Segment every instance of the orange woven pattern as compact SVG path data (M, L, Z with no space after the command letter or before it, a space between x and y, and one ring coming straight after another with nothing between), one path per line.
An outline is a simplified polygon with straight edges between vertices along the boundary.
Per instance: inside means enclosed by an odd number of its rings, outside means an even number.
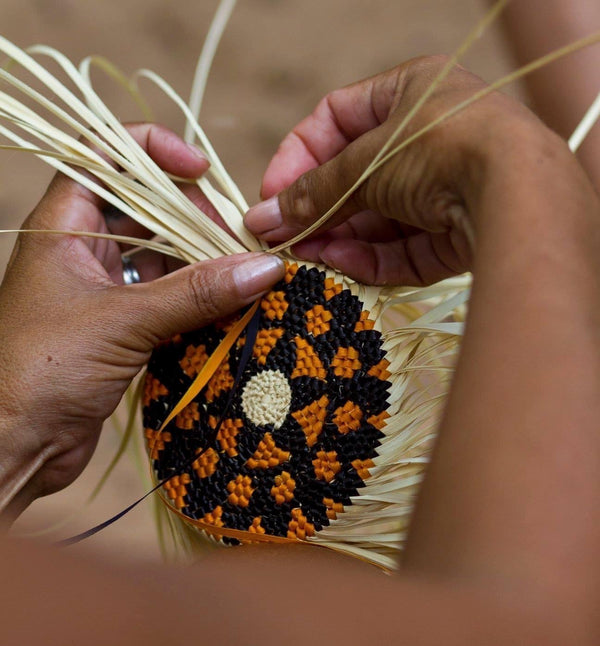
M306 327L308 332L314 336L318 336L324 334L330 330L331 326L329 322L333 317L332 313L319 304L317 305L306 313L306 318L307 322Z
M377 415L370 416L367 421L373 426L378 429L382 429L385 426L386 422L390 415L387 411L383 411Z
M388 369L390 364L388 360L383 359L373 366L367 373L369 376L373 376L384 381L388 379L391 374Z
M215 473L219 459L218 455L211 447L205 451L201 452L197 460L193 462L192 466L199 478L207 478Z
M278 340L283 336L284 332L283 328L272 328L267 330L260 330L257 335L257 339L253 351L253 355L257 360L260 365L265 365L268 355L275 346Z
M335 501L330 498L324 498L323 502L327 510L327 517L331 520L337 519L337 514L343 513L344 509L343 504Z
M289 524L288 529L288 538L297 538L303 540L307 537L313 536L315 533L315 528L313 524L309 522L299 507L292 510L292 519Z
M356 431L360 428L363 415L362 411L359 406L348 400L343 406L336 409L334 413L333 421L340 433L345 434L351 431Z
M375 323L369 317L369 311L362 311L359 320L356 325L354 329L355 332L360 332L374 329Z
M340 347L332 362L332 366L334 367L334 374L340 377L347 378L352 378L354 372L360 369L362 365L359 359L359 352L353 347Z
M213 511L209 512L203 516L201 520L205 523L209 525L213 525L217 527L223 527L224 525L222 520L223 510L221 506L217 506Z
M208 359L208 355L204 345L195 346L190 344L186 349L186 353L179 363L180 367L188 377L193 378L198 374Z
M172 500L175 507L179 510L186 506L184 499L188 492L186 485L189 485L191 479L189 475L185 473L179 476L175 476L163 485L163 487L166 491L168 497Z
M290 473L283 471L281 475L275 476L274 485L271 489L271 495L279 505L289 502L293 499L296 484Z
M283 317L289 306L283 291L271 291L261 300L261 305L266 317L270 320L281 320Z
M242 507L247 507L250 501L254 489L252 485L252 479L248 476L239 475L227 484L227 490L229 493L228 502L233 505L238 505Z
M329 483L341 469L341 464L338 460L336 451L319 451L315 460L312 461L316 478L320 480L324 480Z
M200 415L197 402L193 402L183 410L175 419L175 425L179 428L185 430L189 430L194 427L196 422L200 419Z
M165 447L165 443L171 441L171 432L165 431L159 434L158 431L146 428L144 434L148 441L148 447L151 460L152 459L158 459L160 450L161 452Z
M259 443L257 448L253 455L246 463L250 469L266 469L277 466L284 463L290 458L290 451L285 451L277 447L271 434L267 432Z
M318 401L314 401L302 409L292 413L292 416L297 420L306 436L307 445L311 447L315 445L323 428L324 422L327 416L327 408L330 400L324 394Z
M259 536L306 541L350 508L370 475L387 420L389 363L382 348L382 339L368 311L348 288L316 269L289 264L284 279L259 301L258 332L237 391L233 387L246 337L244 332L207 382L206 388L175 416L160 436L155 432L168 410L209 362L215 363L215 352L228 330L241 329L233 318L160 345L153 356L146 385L144 415L149 448L158 479L169 479L168 497L174 508L199 526L229 544L256 541ZM186 457L192 452L196 457L190 470ZM172 476L189 471L189 475L176 481Z
M325 289L324 294L325 299L329 301L335 296L341 293L343 289L342 285L335 282L333 278L326 278L324 282Z
M206 401L211 402L223 392L231 389L234 383L234 379L230 371L229 362L223 362L208 383L206 390Z
M157 379L153 377L149 372L146 377L142 398L142 402L143 406L148 406L150 402L164 396L168 395L169 393L168 389Z
M370 459L366 460L354 460L351 465L355 468L362 479L365 480L369 478L371 474L370 475L369 469L375 466L373 461Z
M220 444L221 450L225 451L231 457L238 455L237 446L237 436L243 427L243 420L239 419L224 419L217 434L217 440ZM214 423L216 427L216 420L213 416Z
M261 517L255 517L252 523L248 529L249 532L255 534L259 534L263 535L266 533L264 528L261 524Z
M297 336L294 340L297 350L297 357L295 369L292 373L292 378L304 376L313 377L324 380L326 377L327 373L321 360L313 348L306 339Z

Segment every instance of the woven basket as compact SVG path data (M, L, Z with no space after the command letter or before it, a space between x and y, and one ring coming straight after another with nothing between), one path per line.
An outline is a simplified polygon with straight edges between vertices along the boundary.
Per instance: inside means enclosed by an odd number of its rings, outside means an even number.
M227 320L172 339L156 349L148 366L143 399L144 425L154 476L163 483L163 499L178 518L225 545L262 541L300 541L344 551L387 568L393 567L404 537L418 485L421 480L458 344L456 336L412 327L407 317L418 315L418 309L406 307L387 316L405 317L406 325L384 332L387 296L381 288L366 287L326 268L288 261L285 278L260 300L259 329L251 357L234 389L235 378L246 337L242 335L202 392L161 431L166 414L182 397L233 324Z
M285 279L260 301L259 330L247 365L237 374L246 338L243 332L205 386L186 407L176 407L234 322L226 321L174 338L156 349L150 362L143 400L144 424L152 468L169 509L177 519L224 544L258 541L299 541L340 550L392 569L405 535L417 489L422 478L458 350L471 278L467 275L426 288L380 288L361 285L325 267L298 263L285 249L280 252L288 265ZM148 70L138 71L131 82L104 58L88 57L77 67L54 49L39 45L25 51L0 36L0 51L13 61L0 71L5 91L0 91L0 135L12 143L1 147L35 154L156 234L158 240L146 241L99 234L127 244L139 244L189 262L245 251L266 250L244 227L242 217L248 206L197 121L203 87L197 87L189 107L164 80ZM143 78L155 84L181 109L187 121L187 141L198 141L212 164L208 174L197 183L229 228L225 232L181 193L179 186L148 157L96 93L89 75L95 65L124 85L140 103L144 102L134 81ZM412 141L493 90L564 55L600 40L597 33L549 54L481 90L405 140L401 135L404 127L464 53L499 13L506 0L498 0L466 39L363 174L361 180ZM199 64L197 79L205 79L216 43L235 1L223 1ZM599 104L586 117L583 128L571 145L574 150L598 115ZM38 79L41 90L35 90L17 76L20 70ZM59 75L53 74L37 60L49 60ZM328 217L351 193L352 188L324 217ZM97 150L80 141L83 135ZM94 235L70 230L69 235Z

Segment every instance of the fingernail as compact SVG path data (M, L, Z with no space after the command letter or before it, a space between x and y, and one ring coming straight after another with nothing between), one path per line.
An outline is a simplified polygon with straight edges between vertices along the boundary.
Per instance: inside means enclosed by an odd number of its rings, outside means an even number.
M256 234L261 234L281 226L282 222L282 216L279 205L278 197L274 196L250 208L244 218L244 222L247 228Z
M251 256L246 260L237 265L234 269L232 275L235 283L241 296L247 297L249 301L252 297L257 296L268 289L284 275L284 265L281 259L273 255L260 253Z
M191 152L192 151L197 158L204 161L208 161L208 159L204 151L195 145L190 143L185 144Z

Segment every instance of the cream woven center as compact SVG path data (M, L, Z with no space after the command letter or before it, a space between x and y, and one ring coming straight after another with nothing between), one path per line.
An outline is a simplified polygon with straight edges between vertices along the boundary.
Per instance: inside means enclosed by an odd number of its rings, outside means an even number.
M266 370L252 377L246 385L242 393L242 409L250 421L259 426L270 424L276 429L282 425L289 411L292 397L292 393L287 379L280 371Z

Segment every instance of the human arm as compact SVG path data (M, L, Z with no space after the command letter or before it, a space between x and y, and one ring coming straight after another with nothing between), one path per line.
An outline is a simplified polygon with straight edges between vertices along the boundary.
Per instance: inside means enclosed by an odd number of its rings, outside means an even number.
M600 29L600 4L594 0L515 0L509 3L502 15L501 21L518 64L523 65L557 48ZM526 77L525 83L535 110L546 123L564 138L568 138L600 91L600 47L589 47L545 67ZM600 125L596 124L581 147L577 155L599 191L600 189Z
M62 646L67 643L84 643L90 646L142 644L149 646L181 646L190 644L301 645L308 643L353 644L463 646L468 643L505 646L521 643L543 646L562 646L567 643L590 646L571 629L572 620L561 625L553 619L564 611L544 598L532 600L492 589L414 576L387 576L365 564L323 549L291 546L258 546L212 551L197 563L168 567L154 563L130 564L87 555L76 555L44 546L1 539L0 573L5 583L0 588L3 611L2 642L4 646L42 643L48 646Z
M435 267L473 269L475 276L465 341L439 438L418 504L404 563L405 570L456 581L482 580L540 597L547 593L588 608L588 617L595 599L600 520L595 502L600 491L597 425L600 387L598 323L599 202L587 178L559 138L503 97L495 96L432 132L397 156L393 184L379 171L355 193L330 230L297 247L298 253L321 258L359 279L414 276L421 283L445 275ZM351 184L379 148L378 130L397 120L394 101L388 100L388 111L377 109L373 88L388 87L388 78L377 77L333 94L284 141L266 173L263 190L269 201L251 210L245 221L272 242L282 240L316 220ZM386 215L410 227L394 241L370 240L370 229L353 227L353 220L368 211L374 219ZM434 104L446 109L477 89L462 72L434 96ZM362 106L379 116L366 133L352 133L352 120ZM410 73L396 88L404 99L411 86ZM443 232L454 244L443 248L431 242ZM481 157L468 147L468 141L495 154ZM415 131L433 116L426 111L410 128ZM436 209L436 195L446 196L450 209ZM429 82L434 72L426 67L420 76ZM469 247L466 233L472 225L474 244ZM392 190L402 186L400 200ZM333 144L323 152L323 141Z
M435 166L436 159L463 163L455 186L464 198L463 218L477 211L476 244L463 258L466 265L475 269L476 277L463 361L459 366L448 414L442 427L440 449L429 473L442 486L424 490L403 572L389 578L369 566L317 548L250 547L213 553L192 568L122 568L23 545L7 547L1 576L15 585L5 587L7 618L3 627L14 643L65 643L65 636L84 637L91 646L109 642L160 644L210 641L218 643L304 644L308 639L334 643L480 644L597 644L597 625L593 624L598 592L594 568L585 574L556 562L543 539L539 559L536 550L547 518L534 517L530 528L512 524L516 538L532 538L533 548L515 540L515 558L531 552L536 567L545 562L549 571L563 575L561 587L540 583L537 569L513 572L509 548L499 545L493 530L481 535L479 513L484 528L506 518L506 510L527 513L553 475L555 463L564 452L551 442L533 465L525 451L512 452L513 438L499 425L505 410L489 409L489 365L506 346L507 333L525 353L523 363L537 358L540 349L525 342L539 334L542 340L560 341L565 330L552 324L542 334L538 320L526 315L518 326L508 326L497 339L501 319L491 326L483 314L506 315L496 305L510 291L512 307L526 307L530 298L541 321L553 316L562 299L552 298L557 270L553 263L534 263L536 281L516 290L514 271L522 281L532 252L546 248L552 259L560 257L590 287L588 271L595 265L588 252L596 249L596 239L587 235L589 225L596 217L598 205L580 169L561 143L526 113L501 99L478 105L464 118L431 135L419 149L428 163L419 168L425 175L403 172L402 159L412 169L416 158L403 154L386 181L400 181L398 193L415 219L420 212L419 191L411 190L411 177L421 186L435 187L434 177L444 178L445 165ZM460 416L464 406L471 407L500 426L497 448L500 462L510 457L512 469L532 470L541 487L499 499L499 517L482 505L499 486L488 478L485 458L489 445L477 441L463 466L471 486L475 479L478 492L465 491L462 470L443 466L448 446L461 431ZM555 371L549 371L532 400L541 407L531 414L548 425L545 396L556 396L557 385L571 406L582 403L576 390L598 386L578 370L568 391ZM571 506L571 495L590 494L597 486L588 469L567 481L554 514ZM591 330L598 297L572 290L578 306L570 321L579 329ZM569 536L559 530L554 540L565 546L571 535L584 536L595 519L595 507L573 514ZM587 334L576 337L572 349L589 371L598 353L597 343ZM426 118L452 104L464 88L459 74L431 106ZM526 387L531 373L500 373L498 387ZM431 78L432 70L421 64L404 67L413 77L413 90ZM592 458L597 446L588 419L577 437ZM584 543L570 553L580 567L594 558ZM452 506L465 525L453 526L446 512L436 519L440 507ZM488 117L503 125L500 137L486 138ZM524 441L536 439L529 424L518 418ZM505 407L520 411L522 399L512 391ZM528 155L512 144L528 133ZM23 626L25 606L39 621ZM403 108L410 104L413 94L396 95ZM555 168L565 183L539 169ZM531 181L526 195L520 191L524 175ZM511 210L502 235L498 235L507 207ZM574 213L568 227L560 226L567 213ZM436 523L450 534L435 536ZM491 560L481 558L489 542ZM554 249L560 234L560 255ZM566 290L559 280L556 293ZM479 404L480 391L487 405Z

